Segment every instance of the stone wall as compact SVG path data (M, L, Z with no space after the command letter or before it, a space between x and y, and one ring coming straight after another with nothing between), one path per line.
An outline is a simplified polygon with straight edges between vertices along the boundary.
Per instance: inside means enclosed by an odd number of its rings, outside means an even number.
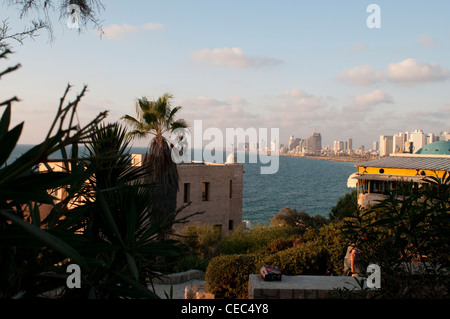
M337 288L360 289L355 278L346 276L283 276L281 281L264 281L258 274L251 274L249 280L249 299L325 299L330 298L330 293Z

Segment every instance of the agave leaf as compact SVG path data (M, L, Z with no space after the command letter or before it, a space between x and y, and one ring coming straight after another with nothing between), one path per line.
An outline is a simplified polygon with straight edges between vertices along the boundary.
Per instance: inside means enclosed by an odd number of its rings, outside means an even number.
M1 214L9 219L24 230L33 236L35 239L40 241L48 246L64 255L66 257L70 258L73 262L78 264L82 269L88 269L88 265L78 252L61 239L55 236L44 230L39 228L34 225L27 222L22 219L14 214L4 211L0 211L0 215Z
M11 109L10 105L8 105L3 113L2 117L0 121L0 138L1 138L8 132L9 124L10 126Z
M17 142L21 134L23 127L23 122L15 127L11 130L7 132L0 137L0 143L1 147L0 154L0 168L7 161L17 144Z

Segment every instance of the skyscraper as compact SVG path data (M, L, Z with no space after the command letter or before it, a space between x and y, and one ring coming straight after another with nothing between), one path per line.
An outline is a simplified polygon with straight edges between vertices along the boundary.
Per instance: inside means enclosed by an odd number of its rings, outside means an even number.
M416 152L424 146L426 145L426 134L420 129L418 129L416 130L410 134L410 140L413 144L413 150L414 154Z
M316 132L314 132L307 140L307 152L313 154L317 155L320 154L322 148L321 143L321 134Z
M393 147L393 136L389 136L381 135L380 138L380 146L379 144L380 150L380 156L388 156L392 153Z

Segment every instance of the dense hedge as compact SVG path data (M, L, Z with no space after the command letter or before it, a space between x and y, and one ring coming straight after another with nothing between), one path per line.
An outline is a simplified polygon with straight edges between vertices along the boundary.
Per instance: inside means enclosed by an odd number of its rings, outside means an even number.
M256 254L224 255L218 256L212 259L207 267L206 276L209 291L214 294L219 298L225 298L242 299L248 297L248 283L250 274L257 274L262 266L266 264L278 266L284 275L325 275L327 271L329 263L329 258L327 250L317 242L306 242L297 247L293 247L271 254Z
M270 241L261 241L257 250L254 236L260 239L269 237L262 235L263 229L257 229L258 236L247 234L233 237L240 245L233 244L230 236L227 243L229 247L239 246L239 252L244 247L255 246L247 253L220 255L211 260L206 270L206 279L209 291L219 298L233 298L240 299L248 297L248 282L250 274L257 274L262 266L266 264L278 266L284 275L342 275L343 262L346 246L341 230L341 224L333 223L317 228L309 228L304 235L285 238L274 238ZM242 242L248 242L242 238L251 238L252 245L242 245ZM265 231L273 234L274 229L269 227Z
M284 275L325 275L327 268L327 254L323 247L314 242L307 242L298 247L293 247L265 257L262 261L261 265L265 264L278 266L281 271Z
M248 285L249 275L257 272L258 259L257 255L250 254L246 255L223 255L216 257L211 260L207 269L205 279L207 283L209 292L215 294L216 298L237 299L244 299L248 298Z

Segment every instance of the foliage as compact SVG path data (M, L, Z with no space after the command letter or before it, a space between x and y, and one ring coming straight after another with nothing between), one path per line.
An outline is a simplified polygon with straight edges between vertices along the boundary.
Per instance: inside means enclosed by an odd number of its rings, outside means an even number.
M9 130L12 103L19 99L13 98L0 104L6 106L0 121L0 212L0 298L28 298L43 297L66 298L153 298L157 296L147 288L147 280L152 280L160 268L163 256L172 256L178 253L177 241L162 240L158 235L161 228L168 226L152 222L150 218L153 188L140 182L145 168L134 168L130 165L125 131L117 124L99 125L108 113L102 112L84 128L74 122L78 104L86 91L86 86L75 99L65 105L70 86L68 86L62 98L53 123L44 141L27 152L10 164L6 162L16 145L23 127L22 123ZM81 288L69 289L66 285L67 274L66 269L69 263L75 263L81 267ZM57 172L49 157L60 151L62 165ZM80 157L78 151L80 145L86 143L90 152L88 157ZM64 190L66 196L58 201L52 195L57 190ZM45 165L45 172L38 170L39 165ZM6 74L15 68L11 68L1 74Z
M136 103L136 108L137 118L125 114L122 118L132 129L128 135L139 138L146 138L150 134L154 136L149 145L149 151L143 163L147 169L147 182L156 184L157 188L156 196L152 208L156 222L163 224L172 223L175 216L176 208L176 200L178 188L178 182L179 178L176 164L172 161L172 149L173 145L169 143L164 134L173 131L178 128L186 128L187 124L181 119L176 120L175 118L181 107L179 106L172 108L171 103L172 96L166 93L155 101L151 101L145 97L138 99Z
M308 230L302 238L303 242L314 242L322 247L327 257L327 268L326 275L342 275L343 263L347 247L347 242L342 232L342 222L336 223L338 222L325 225L319 228L309 228Z
M248 298L248 286L249 274L256 273L260 270L257 268L258 256L251 254L237 254L235 255L223 255L213 258L209 264L206 273L205 278L207 285L208 291L215 294L216 298L235 299L244 299Z
M285 207L271 219L271 225L273 226L292 227L295 232L299 234L305 234L307 227L320 227L328 222L325 218L319 215L311 216L308 213L300 211L299 213L296 209L290 209L290 207Z
M221 254L245 254L257 252L275 240L291 237L293 234L292 229L288 227L274 227L259 225L257 225L248 230L242 228L238 228L221 241L218 246L218 252Z
M296 247L292 247L272 254L263 254L259 253L249 254L243 254L221 255L213 258L208 265L205 278L210 292L216 294L216 298L237 298L239 299L248 298L248 283L250 274L258 274L262 266L267 264L278 266L284 275L320 275L326 273L327 261L327 256L325 250L315 242L306 242Z
M202 259L209 259L217 254L217 248L218 244L221 239L221 232L220 228L205 224L201 225L190 225L184 228L184 229L181 233L182 238L181 243L185 245L188 251L198 256Z
M349 242L355 242L362 251L361 260L365 266L370 263L375 263L380 266L382 274L382 292L385 297L399 298L436 297L449 296L448 290L443 292L441 287L445 287L449 282L449 278L442 270L450 266L450 213L449 209L450 179L446 173L442 178L434 177L428 178L428 184L417 187L412 183L406 182L400 185L383 200L376 204L372 208L354 215L345 221L344 231L345 237ZM422 265L424 270L417 272L413 271L414 265ZM439 278L440 284L429 285ZM434 279L430 280L431 273Z
M23 40L28 37L33 38L38 35L40 31L45 30L49 32L50 39L53 39L53 28L52 24L51 13L56 7L60 10L59 19L65 22L73 12L69 10L71 5L77 5L79 9L79 13L78 30L79 32L86 27L88 23L93 23L99 29L101 29L99 18L97 16L104 7L101 0L62 0L58 1L46 0L10 0L5 2L4 5L18 10L19 16L21 20L29 16L30 13L39 17L30 21L30 27L25 27L23 31L16 31L10 32L10 27L8 21L4 19L3 24L0 28L0 49L7 49L10 45L7 41L14 40L23 45ZM40 16L42 12L43 17Z
M357 198L357 191L352 189L352 192L346 194L338 200L336 204L331 210L329 217L331 221L339 221L354 214L359 210Z
M327 269L327 258L326 253L321 245L318 245L317 242L312 241L310 242L306 242L298 247L293 247L264 257L261 266L264 264L274 265L278 266L281 271L284 275L324 275Z

